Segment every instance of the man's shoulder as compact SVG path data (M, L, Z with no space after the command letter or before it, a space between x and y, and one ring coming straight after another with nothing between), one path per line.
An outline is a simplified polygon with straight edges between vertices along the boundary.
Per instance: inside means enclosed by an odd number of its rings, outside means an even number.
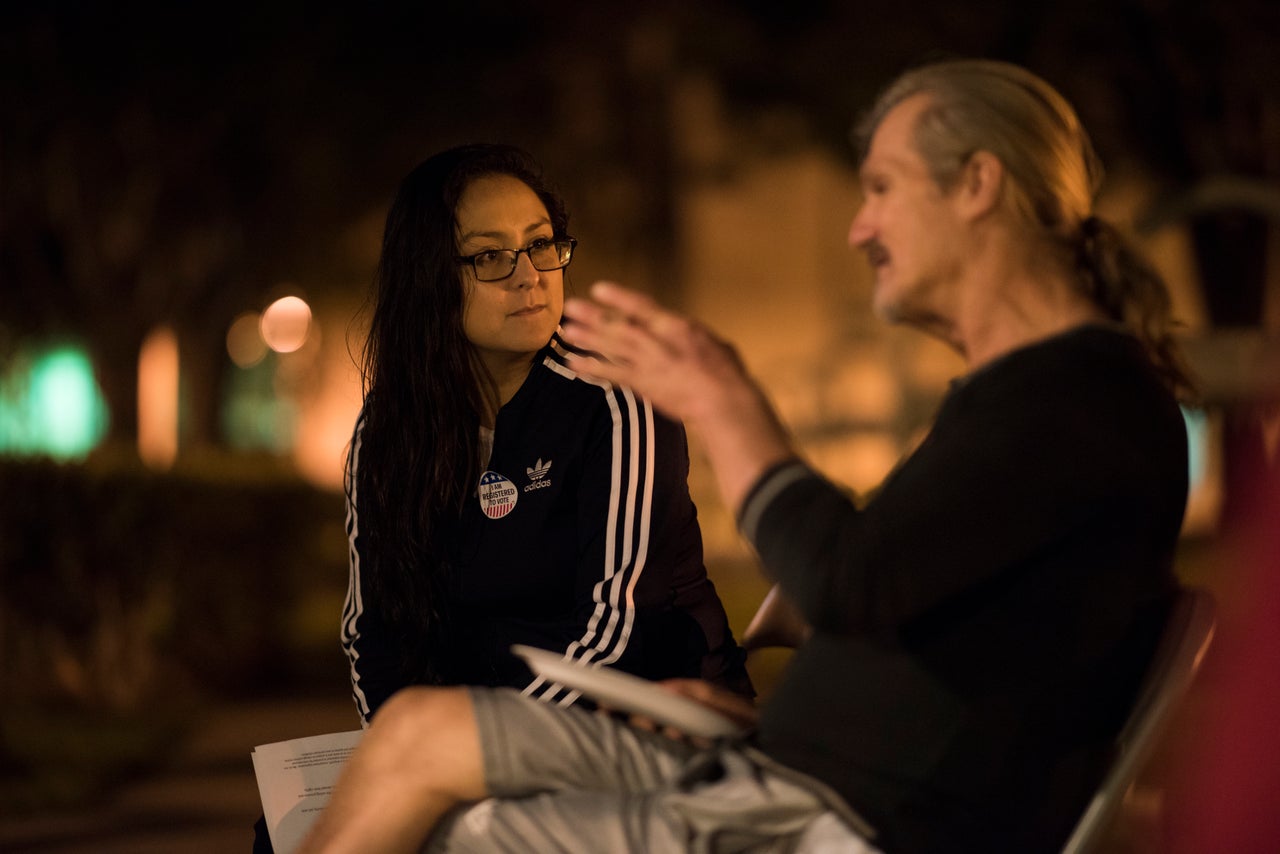
M956 389L950 412L978 419L1005 433L1024 431L1053 434L1064 430L1082 439L1086 435L1171 436L1184 428L1177 400L1155 371L1140 342L1123 331L1102 327L1084 327L1020 350L972 377Z
M1051 388L1076 387L1082 392L1108 393L1120 386L1160 384L1141 344L1133 336L1121 329L1103 325L1086 325L1046 338L1009 353L972 375L969 385L990 390L1019 389L1028 386L1042 390Z

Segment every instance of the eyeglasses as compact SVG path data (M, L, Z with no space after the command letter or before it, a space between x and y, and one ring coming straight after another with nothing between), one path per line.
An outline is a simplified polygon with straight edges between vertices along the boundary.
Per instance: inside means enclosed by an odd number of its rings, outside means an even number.
M539 271L546 272L565 268L569 264L577 241L570 236L554 240L539 238L523 249L500 249L488 250L468 256L456 256L457 263L466 263L471 265L478 281L498 281L508 277L515 271L520 253L527 254L534 268Z

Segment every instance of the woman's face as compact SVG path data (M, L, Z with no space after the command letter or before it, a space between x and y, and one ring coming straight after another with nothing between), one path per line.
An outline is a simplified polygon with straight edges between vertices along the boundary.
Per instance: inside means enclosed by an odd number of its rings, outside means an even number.
M464 289L463 322L464 332L490 370L521 360L528 360L549 341L561 318L563 303L563 270L541 272L535 269L527 253L521 253L510 276L496 281L478 281L470 264L461 265ZM493 249L525 249L537 239L551 240L555 235L546 208L536 194L520 180L506 174L477 178L463 191L456 210L458 255L467 256Z

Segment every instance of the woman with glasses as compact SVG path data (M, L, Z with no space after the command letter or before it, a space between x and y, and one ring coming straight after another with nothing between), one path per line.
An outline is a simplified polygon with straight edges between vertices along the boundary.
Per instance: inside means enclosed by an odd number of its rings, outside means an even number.
M648 678L702 677L751 697L752 689L722 606L703 566L700 531L687 485L688 454L684 430L624 388L585 380L564 365L566 346L558 336L566 269L577 243L567 232L566 210L527 153L505 145L465 145L425 160L403 180L388 215L363 360L364 400L345 466L350 577L341 633L350 664L354 700L365 722L393 691L412 683L510 686L552 703L571 704L578 695L532 674L508 649L518 643L553 650L576 662L608 664Z

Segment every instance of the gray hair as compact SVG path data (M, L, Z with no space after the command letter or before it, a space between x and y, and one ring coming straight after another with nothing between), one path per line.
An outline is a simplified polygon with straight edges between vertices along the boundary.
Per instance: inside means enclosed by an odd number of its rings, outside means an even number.
M1101 163L1071 104L1044 80L1020 66L989 60L952 60L921 66L905 73L885 89L855 132L860 151L864 156L872 134L887 113L912 95L927 93L931 99L915 125L915 143L936 182L944 189L952 187L971 156L978 150L988 151L999 159L1012 180L1007 204L1025 225L1067 239L1092 212L1093 200L1104 176Z
M1056 89L1026 68L995 60L963 59L930 63L907 71L888 86L853 131L859 155L865 157L873 133L890 110L917 93L930 97L913 130L915 145L936 183L945 190L953 187L972 155L985 150L1001 161L1008 179L1003 201L1018 222L1069 269L1082 292L1113 320L1125 325L1143 343L1157 370L1175 392L1194 398L1194 388L1172 335L1171 301L1162 278L1130 245L1117 228L1093 215L1093 201L1103 179L1103 167L1073 107Z

